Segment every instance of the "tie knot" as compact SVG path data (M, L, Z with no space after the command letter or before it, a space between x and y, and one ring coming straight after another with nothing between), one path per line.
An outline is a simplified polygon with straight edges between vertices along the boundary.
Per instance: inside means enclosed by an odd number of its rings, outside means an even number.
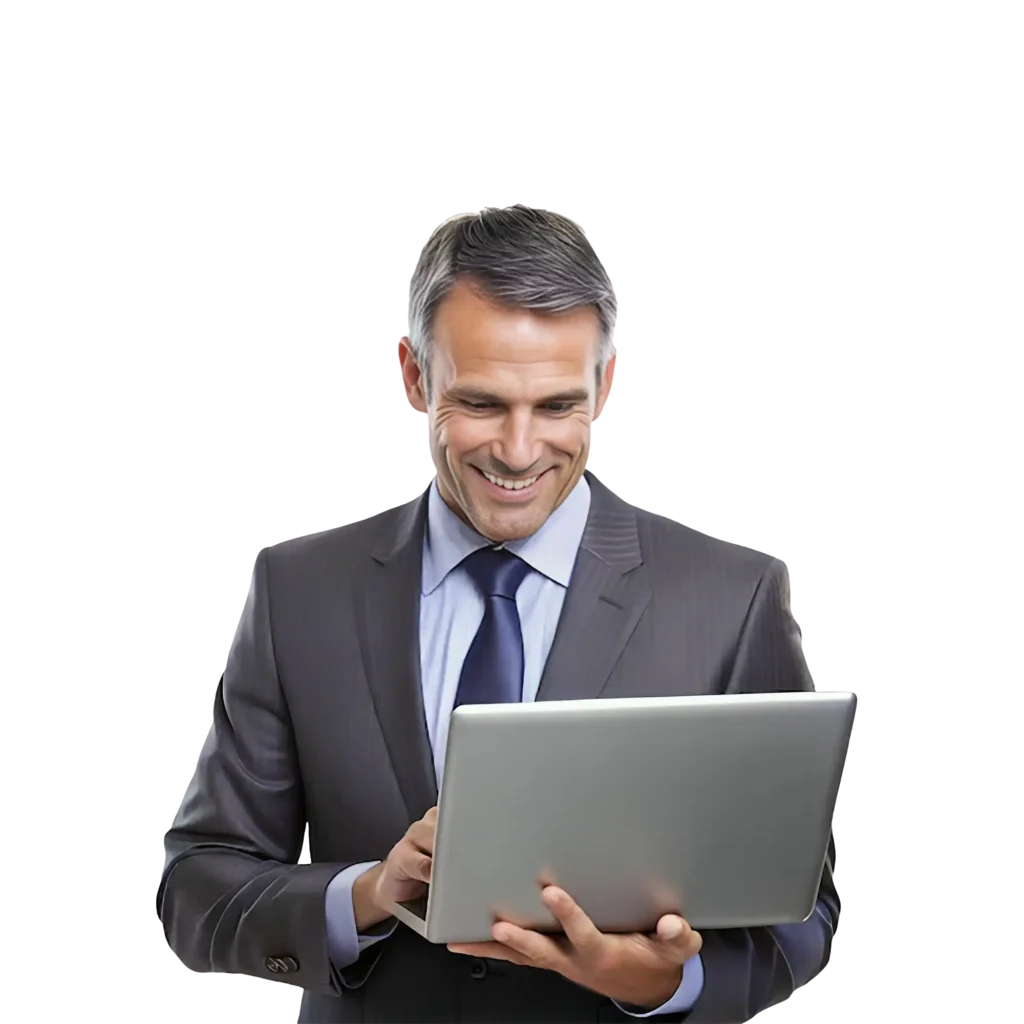
M513 600L530 567L522 559L505 549L484 548L476 551L464 560L463 565L481 593L485 597L496 596Z

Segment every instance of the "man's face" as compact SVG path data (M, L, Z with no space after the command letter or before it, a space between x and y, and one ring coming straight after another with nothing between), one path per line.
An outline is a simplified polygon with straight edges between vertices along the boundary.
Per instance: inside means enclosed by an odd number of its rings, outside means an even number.
M497 544L533 535L571 491L584 471L589 448L591 422L601 413L613 380L614 358L606 366L600 390L595 379L601 326L595 309L588 307L562 314L544 314L522 309L507 309L490 302L465 282L458 282L435 312L429 402L407 338L399 348L409 402L429 416L430 442L441 495L449 506L480 534Z

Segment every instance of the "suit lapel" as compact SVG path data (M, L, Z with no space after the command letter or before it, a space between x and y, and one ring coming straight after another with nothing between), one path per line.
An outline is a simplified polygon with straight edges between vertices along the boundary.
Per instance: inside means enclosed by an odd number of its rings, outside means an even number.
M643 562L634 510L587 472L586 478L591 490L591 507L556 633L537 694L537 700L561 700L595 698L603 691L614 667L650 598L650 584Z
M427 504L426 495L396 511L396 516L368 560L361 587L359 635L371 694L399 786L411 819L418 820L437 800L437 787L422 698L419 633L422 551Z

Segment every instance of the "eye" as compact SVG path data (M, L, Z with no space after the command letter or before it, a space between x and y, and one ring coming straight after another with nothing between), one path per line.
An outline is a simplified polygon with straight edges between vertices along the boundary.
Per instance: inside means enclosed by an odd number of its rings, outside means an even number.
M466 408L476 411L483 411L494 408L494 404L489 402L464 400L460 403Z
M569 411L573 408L573 403L569 402L552 402L544 404L543 408L547 411L558 414L559 413L565 413Z

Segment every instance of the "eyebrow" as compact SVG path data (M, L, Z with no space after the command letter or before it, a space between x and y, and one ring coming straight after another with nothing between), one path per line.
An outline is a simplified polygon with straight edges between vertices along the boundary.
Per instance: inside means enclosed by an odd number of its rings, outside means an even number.
M496 404L504 404L504 400L498 396L484 389L467 385L454 387L446 391L446 396L450 399L491 403ZM536 404L567 403L577 403L587 401L590 396L589 391L585 388L574 388L541 398Z

